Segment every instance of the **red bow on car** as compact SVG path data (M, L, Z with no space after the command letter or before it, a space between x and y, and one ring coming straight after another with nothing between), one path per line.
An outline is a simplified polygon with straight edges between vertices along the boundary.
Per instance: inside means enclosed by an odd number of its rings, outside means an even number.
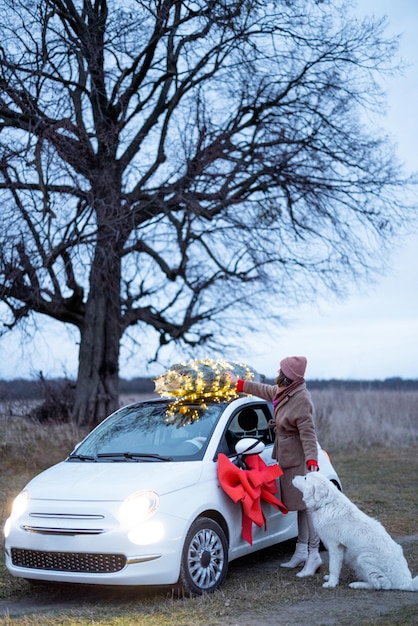
M268 467L258 455L250 455L245 457L245 464L250 469L240 469L225 455L221 453L218 457L218 477L221 485L226 494L235 502L241 501L243 511L242 524L242 538L252 545L252 522L261 528L262 524L266 530L266 522L264 514L261 508L261 499L275 506L284 514L288 513L288 509L275 495L277 491L276 479L284 473L277 464Z

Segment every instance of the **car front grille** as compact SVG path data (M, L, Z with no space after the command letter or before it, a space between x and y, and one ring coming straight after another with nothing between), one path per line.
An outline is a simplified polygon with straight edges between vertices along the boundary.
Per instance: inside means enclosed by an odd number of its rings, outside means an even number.
M11 548L11 557L13 566L41 570L45 570L69 572L102 573L112 573L120 571L126 566L126 557L121 554L76 553L68 552L55 552L31 550L15 548Z

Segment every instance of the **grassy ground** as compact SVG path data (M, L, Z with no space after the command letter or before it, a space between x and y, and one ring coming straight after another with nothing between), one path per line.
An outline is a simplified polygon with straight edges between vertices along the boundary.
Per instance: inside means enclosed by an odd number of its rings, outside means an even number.
M418 444L406 447L397 446L386 448L380 446L356 451L348 450L332 453L332 460L341 478L345 494L359 506L367 514L378 518L393 537L418 534Z
M5 571L4 560L0 561L0 625L5 626L190 626L197 624L208 626L255 626L293 626L336 624L340 626L391 626L396 624L415 626L418 622L418 594L403 592L379 592L353 591L347 587L351 574L344 569L340 587L329 590L322 589L320 575L305 579L296 579L294 571L284 570L277 565L290 555L294 545L289 542L244 558L231 563L226 581L221 589L213 595L196 598L180 598L170 589L139 589L106 590L85 587L41 586L33 587L26 582L12 577ZM345 493L367 513L379 519L394 538L418 535L418 442L409 445L399 442L388 447L374 443L369 447L352 448L342 445L329 448L332 460L342 480ZM12 498L31 476L65 456L82 434L61 425L37 427L24 421L2 420L0 494L0 524L6 519ZM413 574L418 575L418 541L403 541L404 552Z

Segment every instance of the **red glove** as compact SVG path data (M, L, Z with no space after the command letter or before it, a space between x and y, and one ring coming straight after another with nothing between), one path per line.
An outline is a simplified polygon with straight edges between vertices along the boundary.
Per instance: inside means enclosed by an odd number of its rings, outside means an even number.
M237 393L242 393L244 390L244 383L245 381L241 379L238 379L236 383L236 389Z
M307 463L308 471L310 472L315 471L319 471L319 467L317 461L315 460L308 460Z

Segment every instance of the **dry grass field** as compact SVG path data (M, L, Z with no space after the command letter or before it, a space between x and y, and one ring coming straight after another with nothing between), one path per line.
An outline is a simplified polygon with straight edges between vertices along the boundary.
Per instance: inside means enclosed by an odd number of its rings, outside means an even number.
M418 439L418 391L401 391L369 390L359 391L328 389L330 390L312 390L312 396L316 410L316 424L319 438L323 447L330 450L355 449L379 445L386 446L402 446L417 443Z
M357 592L346 587L351 573L345 571L341 586L333 590L322 590L320 575L307 579L296 579L293 571L282 570L277 564L291 554L292 546L287 543L231 563L227 579L221 590L210 596L189 599L179 598L166 590L125 590L101 592L97 589L38 586L33 588L24 581L12 578L5 570L3 558L0 562L0 624L6 626L185 626L197 624L208 626L253 626L256 622L260 626L321 626L327 624L342 626L390 626L401 623L405 626L415 626L418 622L418 594L402 592ZM368 514L378 518L392 535L401 541L412 572L418 575L418 391L370 391L316 390L312 392L317 414L317 430L322 445L330 454L348 496ZM9 403L0 407L0 525L6 519L13 498L30 478L43 469L63 459L85 433L68 424L34 423L23 416L28 410L22 403ZM125 397L123 403L131 402L137 398Z

